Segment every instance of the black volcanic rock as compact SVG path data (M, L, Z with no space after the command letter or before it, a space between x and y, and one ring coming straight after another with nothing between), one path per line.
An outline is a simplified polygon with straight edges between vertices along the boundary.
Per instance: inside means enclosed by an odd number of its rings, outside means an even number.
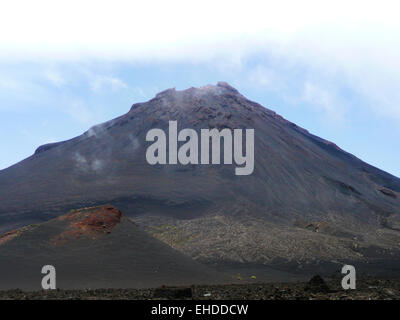
M328 286L321 276L317 275L316 275L312 277L306 285L305 287L305 291L308 291L314 293L326 293L330 291L329 287Z
M90 129L82 135L66 141L42 147L32 156L0 172L0 230L6 231L32 223L49 220L73 208L109 203L119 208L159 239L200 261L216 264L227 263L269 265L304 272L320 272L319 267L331 273L342 263L354 262L358 266L370 266L374 272L386 267L393 272L399 270L400 216L400 179L369 165L330 142L313 135L270 110L246 98L228 84L220 82L216 86L212 85L180 91L169 89L158 94L148 102L134 104L126 114ZM160 128L167 132L170 119L178 121L178 129L193 128L198 132L204 128L255 128L255 157L254 172L247 176L235 176L235 165L148 165L144 154L150 143L145 141L146 133L153 128Z
M230 278L211 270L155 239L139 228L119 211L111 206L102 206L71 211L67 214L39 225L25 227L0 236L0 289L9 289L40 290L42 277L41 270L44 265L53 265L56 269L56 276L57 288L69 289L88 288L141 288L158 287L162 285L190 285L194 283L210 284L215 283L232 282Z

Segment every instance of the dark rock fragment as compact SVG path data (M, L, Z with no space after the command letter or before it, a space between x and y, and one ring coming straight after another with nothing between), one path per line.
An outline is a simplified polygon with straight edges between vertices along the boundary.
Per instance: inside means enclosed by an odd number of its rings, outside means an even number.
M314 293L326 293L330 291L329 287L327 285L321 276L317 275L316 275L312 277L306 285L304 289L306 291Z

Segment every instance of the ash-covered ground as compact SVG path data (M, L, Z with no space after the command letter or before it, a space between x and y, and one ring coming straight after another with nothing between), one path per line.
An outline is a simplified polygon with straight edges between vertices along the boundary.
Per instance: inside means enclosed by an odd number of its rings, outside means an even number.
M164 287L148 289L123 289L67 290L36 291L32 292L17 290L0 291L0 300L51 300L55 299L68 300L147 300L267 300L400 300L400 279L366 278L357 280L357 286L355 290L344 290L341 286L341 278L324 280L317 275L307 282L285 283L254 283L223 285L195 285L188 287Z

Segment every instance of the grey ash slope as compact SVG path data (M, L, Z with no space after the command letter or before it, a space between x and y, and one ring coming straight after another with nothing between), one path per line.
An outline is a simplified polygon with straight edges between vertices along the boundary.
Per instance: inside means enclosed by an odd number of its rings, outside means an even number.
M114 205L143 225L155 236L200 261L211 263L226 263L285 264L302 268L311 264L357 261L364 263L381 259L390 260L397 255L400 241L400 179L367 164L329 142L317 137L258 104L247 99L226 83L178 91L170 89L160 93L149 102L134 104L127 114L91 129L79 137L61 143L39 147L34 155L0 173L0 229L7 230L19 226L49 219L73 208L107 202ZM167 130L168 120L177 120L179 128L255 128L255 170L251 176L234 176L234 165L211 166L149 166L145 159L145 135L151 127Z
M149 235L127 218L121 215L120 211L110 206L87 208L72 212L42 224L28 227L0 236L0 289L8 289L41 290L41 270L44 265L52 265L56 267L57 287L67 289L90 288L145 288L158 287L162 285L190 285L196 283L210 284L215 283L231 283L232 279L207 268Z

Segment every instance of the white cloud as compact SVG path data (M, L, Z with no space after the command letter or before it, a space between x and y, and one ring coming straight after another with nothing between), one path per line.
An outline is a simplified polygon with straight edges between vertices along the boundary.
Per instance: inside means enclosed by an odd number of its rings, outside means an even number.
M284 91L287 91L290 80L289 74L285 73L284 74L285 70L280 68L277 66L268 66L258 65L252 69L248 70L248 75L245 80L246 81L255 86L261 87L266 90L284 93Z
M38 83L27 74L23 75L18 75L18 72L21 71L18 67L14 67L15 73L7 71L2 71L0 78L0 111L8 111L21 112L29 109L33 106L38 107L38 105L42 106L50 103L54 103L54 96L46 87Z
M59 87L63 86L66 82L64 78L58 73L54 71L49 70L45 72L45 78L57 87Z
M282 61L288 70L292 66L302 65L327 79L331 77L360 95L366 106L379 113L400 118L400 95L397 85L400 81L400 26L398 1L339 1L330 2L313 0L295 1L201 1L125 1L121 0L107 1L76 1L29 0L25 1L6 1L0 13L0 61L74 61L78 60L146 62L151 61L171 61L212 62L221 70L241 70L244 61L251 55L265 53ZM273 86L279 91L286 83L273 67L256 69L249 81L256 83ZM90 87L97 92L107 89L118 90L127 86L121 79L100 75L90 80ZM318 84L321 90L306 88L305 97L311 101L319 102L320 106L328 110L330 104L325 84ZM54 84L62 85L62 79L53 74L48 77ZM315 86L321 77L308 81Z
M219 54L224 55L228 49L231 54L244 53L270 45L290 46L299 40L313 46L318 45L320 52L329 53L329 42L335 47L339 44L355 45L350 41L351 33L357 33L358 42L373 43L381 38L383 29L386 37L397 33L399 28L396 1L337 1L328 3L321 1L281 1L277 2L257 1L214 1L206 0L201 3L193 1L126 1L120 0L110 1L94 0L80 1L73 0L65 1L38 0L33 2L28 0L3 2L0 17L0 30L1 56L7 58L13 57L24 59L44 57L54 59L73 59L85 57L96 57L116 59L149 58L167 59L178 58L206 59ZM297 53L293 47L293 54Z
M104 168L105 164L103 160L99 159L94 159L91 164L91 168L92 170L98 172L96 171L100 171Z
M109 76L95 76L90 82L91 89L96 92L101 92L108 89L109 88L114 91L118 90L119 89L123 89L128 88L127 84L121 80L115 77Z
M323 111L324 115L328 117L330 121L341 122L344 120L345 112L345 107L343 103L339 100L339 95L334 94L332 89L326 89L314 83L306 82L303 91L301 99L310 105Z
M91 161L89 161L86 157L77 152L76 151L72 157L73 162L74 161L76 168L83 172L89 173L91 172L95 172L97 173L102 171L106 164L105 160L95 158Z

